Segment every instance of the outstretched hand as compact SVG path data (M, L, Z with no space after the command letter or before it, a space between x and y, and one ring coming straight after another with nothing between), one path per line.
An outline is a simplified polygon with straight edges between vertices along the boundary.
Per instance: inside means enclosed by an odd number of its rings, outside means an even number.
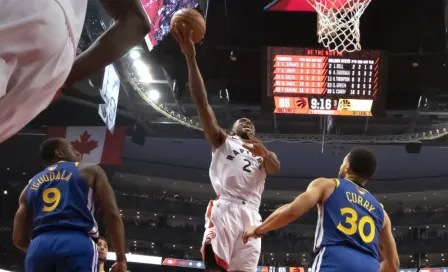
M253 155L258 156L265 157L269 155L269 152L262 142L257 138L254 136L252 132L248 132L247 134L249 138L250 142L253 146L253 147L250 146L246 144L243 144L243 147L249 150Z
M184 54L187 59L190 58L194 58L196 54L194 43L192 39L193 31L190 27L184 23L181 22L174 24L171 30L172 35L179 45L183 54Z

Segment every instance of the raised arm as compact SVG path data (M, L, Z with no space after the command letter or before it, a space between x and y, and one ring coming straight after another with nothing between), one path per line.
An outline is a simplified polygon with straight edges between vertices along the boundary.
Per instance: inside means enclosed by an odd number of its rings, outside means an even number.
M384 223L383 228L380 234L379 243L379 249L381 256L383 260L380 266L380 272L394 272L398 271L399 265L399 259L398 255L395 241L392 233L391 226L391 222L389 217L384 210Z
M115 24L99 37L89 48L76 58L71 71L64 85L68 86L83 79L117 60L138 44L142 42L143 38L149 33L150 27L148 18L141 4L140 0L100 0L101 4L109 15L115 19Z
M225 141L226 135L222 128L218 125L215 114L208 102L207 95L203 80L196 61L196 54L194 44L191 38L192 36L192 31L184 24L174 26L172 33L175 39L177 40L186 59L189 74L188 79L192 100L196 107L199 116L200 122L205 134L207 140L214 148L218 148Z
M26 204L26 191L27 187L25 187L21 194L19 198L19 207L17 211L14 219L13 236L13 242L16 247L22 251L27 252L28 247L30 243L30 233L32 226L31 218L29 216Z

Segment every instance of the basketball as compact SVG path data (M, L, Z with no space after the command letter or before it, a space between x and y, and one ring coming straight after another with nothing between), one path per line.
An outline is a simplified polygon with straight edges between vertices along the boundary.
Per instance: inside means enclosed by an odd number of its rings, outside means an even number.
M200 42L203 38L205 34L206 30L206 23L204 17L197 11L193 9L188 8L184 8L176 12L171 19L170 28L171 29L177 24L184 23L193 30L193 34L192 39L194 43Z

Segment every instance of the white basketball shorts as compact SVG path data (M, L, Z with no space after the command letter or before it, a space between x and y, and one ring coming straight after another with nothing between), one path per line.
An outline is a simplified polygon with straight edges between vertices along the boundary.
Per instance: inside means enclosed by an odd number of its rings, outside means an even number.
M256 272L261 250L261 239L251 239L244 245L242 240L242 236L247 227L261 224L262 220L257 207L252 207L247 202L223 196L219 196L217 200L210 201L205 218L205 231L203 239L201 252L204 258L204 246L211 243L215 256L216 262L227 271L233 271Z
M48 106L57 92L63 85L71 69L76 53L76 48L67 25L65 12L56 0L28 0L24 1L10 0L0 0L0 136L0 143L16 133Z

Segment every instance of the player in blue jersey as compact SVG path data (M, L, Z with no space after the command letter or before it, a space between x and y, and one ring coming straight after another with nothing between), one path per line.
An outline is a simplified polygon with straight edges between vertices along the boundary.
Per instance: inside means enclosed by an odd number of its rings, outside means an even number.
M272 213L263 224L257 227L253 226L247 229L243 236L244 243L250 238L259 238L266 232L280 228L297 219L317 204L318 210L318 220L315 238L314 250L317 255L312 267L312 272L397 272L399 264L399 260L395 242L391 229L391 223L389 217L375 197L364 188L367 181L376 171L377 162L374 154L369 150L362 148L355 148L345 157L337 179L319 178L311 182L306 191L298 196L293 202L283 206Z
M104 215L106 227L117 255L117 260L111 271L126 272L126 266L124 228L117 206L114 193L103 170L97 165L87 165L78 163L80 156L67 139L53 138L44 141L40 149L40 156L46 168L31 179L19 198L19 207L14 220L13 241L16 246L26 253L25 268L26 272L51 272L55 271L76 272L98 271L98 252L96 242L98 235L98 230L94 215L95 209L94 204L96 199L100 202Z

